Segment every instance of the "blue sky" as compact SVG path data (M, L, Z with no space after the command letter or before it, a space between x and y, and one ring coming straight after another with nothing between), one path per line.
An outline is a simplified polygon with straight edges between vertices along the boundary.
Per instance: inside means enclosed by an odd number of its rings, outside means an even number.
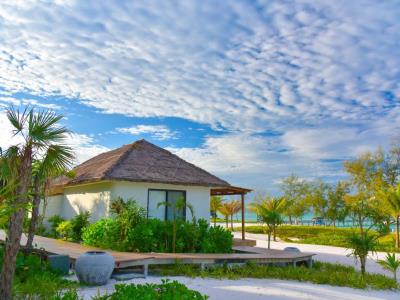
M65 123L74 133L67 142L76 147L78 163L97 154L141 138L145 138L218 175L234 184L275 193L282 177L295 173L307 179L321 178L333 182L344 177L342 162L364 151L376 149L380 145L386 148L391 141L398 139L400 126L400 0L313 1L309 0L225 1L58 1L2 1L0 7L0 147L7 147L12 143L3 110L10 105L33 105L54 110L65 115Z

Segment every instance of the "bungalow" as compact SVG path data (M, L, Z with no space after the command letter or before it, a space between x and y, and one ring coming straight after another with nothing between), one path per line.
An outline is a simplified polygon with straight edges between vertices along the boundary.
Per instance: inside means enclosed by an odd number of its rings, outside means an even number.
M229 183L186 161L166 150L144 140L140 140L131 144L125 145L120 148L101 154L88 160L75 168L73 178L63 177L54 180L50 186L45 215L47 218L57 214L68 219L83 211L90 211L92 220L93 221L110 216L109 208L111 200L120 197L126 200L130 198L135 199L137 203L146 209L149 218L172 219L172 212L170 207L162 206L158 207L158 203L165 202L173 203L182 198L193 206L196 218L203 218L208 220L210 216L210 195L226 195L241 194L243 202L244 196L249 190L231 186ZM188 209L183 209L181 213L182 217L190 216Z

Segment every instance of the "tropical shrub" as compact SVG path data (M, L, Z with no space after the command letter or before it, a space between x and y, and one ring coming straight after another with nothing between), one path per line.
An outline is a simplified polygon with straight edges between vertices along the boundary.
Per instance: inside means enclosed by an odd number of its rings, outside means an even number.
M393 273L393 277L397 282L397 271L400 267L400 260L397 259L395 253L387 253L385 259L383 260L378 260L377 262L385 269Z
M118 222L120 226L120 239L123 240L125 239L127 235L129 230L142 222L146 219L146 210L142 207L133 199L124 200L120 197L119 197L111 201L110 207L110 211Z
M205 253L228 253L232 252L233 240L231 232L230 232L219 226L214 227L210 227L204 237L202 241L201 250L200 252Z
M151 219L145 220L128 230L127 236L122 241L117 233L120 225L117 220L107 219L103 219L91 225L84 230L83 237L84 244L109 249L137 252L173 252L172 241L173 240L172 233L173 223L170 221L163 221L156 219ZM181 220L176 220L176 252L188 253L192 252L203 253L230 253L232 250L233 238L231 233L221 227L209 227L205 220L199 220L194 223Z
M65 240L72 240L73 232L73 226L71 221L61 221L63 222L59 223L56 229L56 236Z
M167 280L162 280L162 284L151 284L149 283L141 285L137 285L133 284L129 285L125 284L120 284L115 286L115 293L108 295L96 297L92 299L99 300L129 300L133 299L152 300L203 300L208 299L208 296L202 294L197 291L191 290L183 284L176 281L171 281Z
M90 225L83 230L82 239L84 244L98 247L103 248L111 248L111 245L115 245L114 249L119 250L123 250L121 245L119 245L119 241L120 225L116 220L112 219L103 219Z
M72 233L71 239L74 241L81 241L82 239L82 235L83 229L89 226L90 212L86 211L87 212L82 212L75 216L71 219Z
M368 273L362 274L352 266L348 266L337 264L325 263L316 261L311 268L304 266L288 266L260 265L253 262L248 262L244 265L231 266L225 265L217 265L211 268L202 269L198 266L177 263L173 265L158 266L157 269L161 276L182 276L191 277L214 278L221 279L225 278L233 280L244 278L266 278L288 280L295 280L303 282L311 282L317 284L326 284L334 286L343 286L361 289L374 289L378 290L385 289L399 289L397 281L382 274Z
M76 286L76 283L63 279L61 274L51 269L47 262L39 258L41 257L34 255L25 255L21 252L17 255L16 266L16 270L14 278L13 293L15 299L47 299L74 300L79 298L64 297L64 294L72 294L72 290L71 293L62 293L59 291L66 289L72 289ZM0 269L2 266L4 251L3 247L0 244Z
M57 228L61 222L65 221L65 219L58 215L54 215L48 219L48 221L50 224L50 236L53 237L58 237L57 232Z

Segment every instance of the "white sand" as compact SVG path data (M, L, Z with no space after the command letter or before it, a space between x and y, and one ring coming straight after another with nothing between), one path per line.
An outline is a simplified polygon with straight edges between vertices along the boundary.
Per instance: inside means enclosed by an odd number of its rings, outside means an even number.
M172 277L171 279L180 281L190 288L198 291L209 296L211 300L229 299L230 300L257 300L261 299L278 300L295 300L300 299L315 300L319 299L330 300L376 300L381 299L400 300L400 293L388 291L369 291L323 285L317 285L313 284L279 280L259 279L223 280L179 277ZM91 299L91 297L99 294L110 293L113 291L114 279L107 286L98 288L87 288L79 293L86 299ZM137 279L125 282L138 284L149 283L160 283L162 278L150 276L146 279Z
M249 300L258 299L281 300L288 300L303 299L312 300L316 299L333 300L357 300L361 299L370 300L386 299L395 300L400 300L400 292L386 291L377 291L363 290L341 287L337 287L292 281L265 279L251 279L229 280L207 279L179 277L170 277L170 279L182 282L190 288L210 296L210 299ZM295 244L296 243L273 242L271 248L278 249L282 249L287 246L294 246L305 252L311 252L316 253L315 259L321 261L351 265L355 265L354 259L346 256L348 251L343 248L326 246ZM98 288L85 288L79 292L86 299L91 299L91 297L100 294L111 293L117 281L111 279L108 285ZM388 274L374 260L376 257L368 259L367 271L372 272ZM139 284L148 283L161 283L161 277L150 276L145 279L136 279L123 282ZM246 234L246 238L257 239L257 247L267 247L266 238L264 235L252 234ZM385 253L378 253L378 257L384 257ZM235 233L235 236L239 237L241 233Z

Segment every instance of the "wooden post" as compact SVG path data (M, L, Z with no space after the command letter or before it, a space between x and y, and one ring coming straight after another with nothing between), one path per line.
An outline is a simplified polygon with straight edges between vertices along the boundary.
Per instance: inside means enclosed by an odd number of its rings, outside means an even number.
M244 193L242 193L241 196L241 204L242 220L242 240L245 240L245 208L244 197Z

